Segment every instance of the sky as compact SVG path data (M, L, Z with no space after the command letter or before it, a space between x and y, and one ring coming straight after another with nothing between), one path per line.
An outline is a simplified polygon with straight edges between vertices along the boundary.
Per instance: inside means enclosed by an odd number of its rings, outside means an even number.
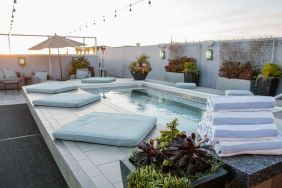
M270 36L282 36L282 0L238 0L234 1L228 0L151 0L152 6L148 5L148 0L132 6L132 12L129 11L129 5L139 0L31 0L17 0L16 9L12 33L53 35L55 32L59 35L96 36L98 41L98 45L116 46L133 45L137 43L141 43L141 45L148 45L164 43L177 42L211 40L217 40L261 37ZM0 0L0 33L8 33L11 17L13 2L15 0ZM28 48L44 40L46 38L30 37L12 37L12 49L13 53L26 52ZM0 53L8 53L8 42L7 37L0 37ZM125 9L117 13L117 18L114 17L114 11L124 7ZM86 40L89 47L94 45L94 40ZM104 14L106 22L102 22Z

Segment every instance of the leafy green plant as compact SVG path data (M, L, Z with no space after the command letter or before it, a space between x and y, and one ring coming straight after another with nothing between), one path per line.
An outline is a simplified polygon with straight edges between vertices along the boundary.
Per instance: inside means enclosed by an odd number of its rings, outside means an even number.
M184 178L179 178L171 175L170 173L166 174L165 174L151 166L152 165L148 166L144 166L139 168L128 176L127 182L128 184L128 188L189 188L191 187L190 182L187 178L183 177Z
M281 69L279 65L277 64L271 63L270 63L263 65L263 66L261 70L261 73L259 73L263 76L268 77L281 77L282 75Z
M144 73L142 74L150 72L152 69L150 62L149 64L149 59L150 57L144 54L142 54L138 57L137 57L136 61L132 62L129 66L129 70L134 73L139 72Z
M165 71L168 72L177 72L182 73L184 70L184 64L187 63L195 63L197 62L195 58L184 56L176 58L172 59L169 59L168 65L165 66Z
M184 72L188 73L189 72L196 73L197 74L200 72L197 70L197 66L196 62L185 62L184 65Z
M182 135L185 133L180 132L177 128L178 124L179 126L178 119L175 118L175 119L170 122L166 124L166 128L168 129L162 130L160 132L160 136L157 138L153 140L155 140L159 143L159 147L162 148L164 148L168 146L174 138L175 139L178 135Z
M87 68L91 67L90 66L90 62L83 56L79 56L81 57L75 58L72 59L71 64L72 65L74 69Z

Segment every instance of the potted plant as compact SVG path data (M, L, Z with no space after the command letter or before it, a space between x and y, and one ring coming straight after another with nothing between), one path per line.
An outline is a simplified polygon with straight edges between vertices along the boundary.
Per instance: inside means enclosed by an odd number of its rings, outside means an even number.
M71 63L72 68L70 72L70 75L72 75L76 74L76 70L79 69L87 69L91 72L91 76L94 76L94 69L91 65L88 59L83 56L79 56L81 57L73 57Z
M216 86L217 89L225 90L228 89L235 89L250 90L251 84L251 80L253 79L255 72L255 70L252 65L251 62L242 62L229 60L225 60L220 67L219 71L219 75Z
M199 82L199 77L200 73L197 69L197 65L195 61L194 63L193 61L191 62L185 62L184 67L184 82L192 83L196 83L198 86Z
M271 63L267 63L269 64L264 64L262 68L260 74L252 84L251 90L254 94L259 95L270 96L274 96L279 83L280 78L282 75L281 69L279 65L277 64Z
M196 59L192 58L193 57L182 56L180 57L178 57L171 59L168 60L168 65L165 66L165 71L166 71L165 75L165 79L166 81L175 82L183 82L184 80L184 74L183 74L185 67L184 69L184 64L187 62L196 62Z
M141 188L145 187L176 188L180 187L186 188L195 187L199 188L210 187L215 187L220 188L225 186L225 177L227 173L222 167L222 163L217 161L210 155L208 150L199 146L207 140L205 139L196 142L196 138L194 132L188 137L185 132L180 132L177 128L178 122L176 118L173 121L167 124L167 129L160 132L160 136L147 142L141 143L138 147L138 151L133 152L131 156L120 160L122 178L124 187L133 188L139 187Z
M136 61L132 62L129 66L129 69L135 81L136 80L145 80L148 74L152 69L150 62L149 64L149 59L150 57L144 54L142 54L138 57L137 57Z

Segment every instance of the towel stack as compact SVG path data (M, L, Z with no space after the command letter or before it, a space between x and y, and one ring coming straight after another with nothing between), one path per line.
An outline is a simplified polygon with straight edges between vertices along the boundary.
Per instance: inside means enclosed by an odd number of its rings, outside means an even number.
M275 100L273 97L259 96L218 96L208 98L206 111L203 113L202 118L197 131L200 137L207 136L211 144L213 144L216 152L219 156L224 157L242 154L261 154L282 155L282 139L276 126L274 123L274 118L272 111L275 105Z

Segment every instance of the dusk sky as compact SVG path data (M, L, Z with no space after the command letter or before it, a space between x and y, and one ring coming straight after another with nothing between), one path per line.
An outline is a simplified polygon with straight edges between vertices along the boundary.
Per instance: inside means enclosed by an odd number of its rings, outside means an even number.
M121 46L126 45L134 45L138 43L145 45L164 43L169 43L171 39L176 42L192 41L242 38L246 38L264 36L282 36L282 0L238 0L234 1L226 0L151 0L152 6L148 6L148 0L146 0L132 7L132 12L129 12L129 7L122 11L117 13L117 18L114 17L114 11L137 1L130 0L82 0L78 1L70 0L18 0L16 6L15 18L12 33L37 34L44 34L51 35L55 33L62 35L68 33L68 35L91 36L97 36L98 40L98 45ZM8 33L12 10L13 0L1 0L0 13L0 33ZM45 39L43 38L13 38L12 42L13 52L19 52L26 49ZM7 37L0 37L0 53L7 52ZM85 41L89 46L94 45L94 40ZM104 14L106 21L103 21ZM95 18L96 25L93 24Z

